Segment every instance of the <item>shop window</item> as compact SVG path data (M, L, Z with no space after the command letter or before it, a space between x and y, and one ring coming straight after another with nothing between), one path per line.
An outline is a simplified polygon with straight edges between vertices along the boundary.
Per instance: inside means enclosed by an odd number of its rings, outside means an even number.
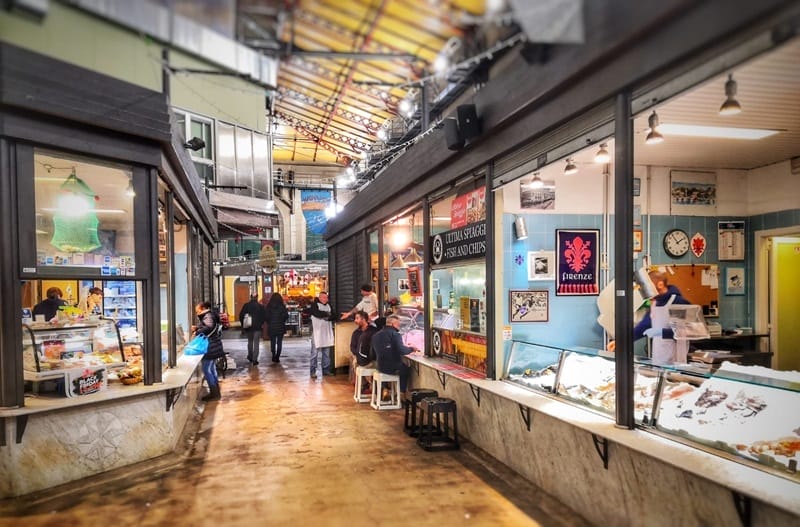
M37 150L34 157L35 163L34 178L37 266L42 267L56 267L63 266L99 269L102 276L127 276L135 273L133 173L130 167Z
M486 328L486 224L485 187L467 189L433 203L431 207L431 233L432 243L430 259L432 266L428 296L432 311L431 353L453 361L470 369L486 372L487 349Z

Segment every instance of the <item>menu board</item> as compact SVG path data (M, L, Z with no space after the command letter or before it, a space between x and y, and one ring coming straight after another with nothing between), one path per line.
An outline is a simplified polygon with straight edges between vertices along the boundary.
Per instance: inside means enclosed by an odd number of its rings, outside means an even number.
M720 221L718 224L718 259L721 261L744 260L745 256L745 221Z
M420 269L416 266L412 267L410 265L407 269L408 283L409 291L412 296L421 296L423 293Z

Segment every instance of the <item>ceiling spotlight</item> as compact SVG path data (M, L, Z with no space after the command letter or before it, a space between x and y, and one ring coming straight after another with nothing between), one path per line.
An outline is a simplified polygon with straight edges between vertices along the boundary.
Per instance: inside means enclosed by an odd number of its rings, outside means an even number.
M663 142L664 138L663 136L657 129L659 125L659 119L657 114L654 110L648 118L649 131L646 137L646 144L657 144Z
M725 84L725 91L726 99L721 106L719 110L719 115L725 116L738 114L742 111L740 103L736 99L735 97L737 93L737 82L733 79L733 75L729 74L727 82Z
M408 113L411 108L411 103L409 99L405 98L399 102L399 111L405 114Z
M184 148L190 149L194 151L199 151L206 147L206 144L204 140L198 137L193 137L184 144Z
M382 141L386 141L388 137L388 135L384 127L377 130L377 138Z
M525 220L522 216L515 216L513 225L513 229L514 235L517 240L524 240L528 238L528 234L526 225Z
M566 175L570 175L574 174L578 172L578 168L577 166L574 162L572 158L567 158L566 161L566 165L564 170L564 174Z
M594 158L594 162L600 164L605 164L610 162L610 155L607 149L607 143L601 143L599 149Z
M442 54L438 54L436 58L433 63L433 70L438 74L444 73L448 69L449 63L448 57Z
M348 166L345 171L347 176L349 177L353 177L355 174L355 170L352 165L350 166Z
M538 172L533 174L534 175L530 183L530 187L535 189L542 188L544 184L541 178L540 177Z

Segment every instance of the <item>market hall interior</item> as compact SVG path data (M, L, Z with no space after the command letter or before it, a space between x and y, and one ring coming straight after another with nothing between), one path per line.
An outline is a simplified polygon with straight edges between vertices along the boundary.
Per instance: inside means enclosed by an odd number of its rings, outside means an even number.
M247 339L224 339L226 349L237 366L222 381L222 400L202 406L199 400L177 452L159 458L17 498L0 501L0 526L92 525L101 517L112 519L115 525L157 526L162 525L321 525L330 526L451 525L536 526L573 527L590 525L584 518L466 441L458 451L426 452L403 432L403 410L381 411L354 402L346 374L310 380L307 369L309 338L286 338L280 364L262 360L258 368L247 365Z

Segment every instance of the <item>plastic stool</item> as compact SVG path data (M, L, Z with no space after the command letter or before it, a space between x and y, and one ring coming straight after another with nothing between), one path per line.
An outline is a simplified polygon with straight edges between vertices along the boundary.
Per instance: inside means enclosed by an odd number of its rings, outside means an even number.
M371 401L371 393L363 394L362 391L362 383L364 378L371 378L375 371L375 369L358 366L356 369L355 375L354 400L359 403L366 403ZM370 380L370 386L373 384Z
M409 398L404 401L405 411L404 430L410 437L418 437L417 422L417 415L418 411L417 404L423 399L429 397L438 397L438 393L436 390L428 389L416 389L410 391Z
M429 397L421 400L418 404L420 411L420 421L417 427L419 434L416 442L420 447L428 451L453 450L460 448L458 437L457 410L456 402L450 398ZM452 414L453 425L452 430L449 425L449 418ZM434 425L434 415L437 417Z
M400 398L400 381L398 375L388 374L382 373L376 370L373 374L372 381L372 391L370 404L374 409L379 410L400 409L402 406ZM384 383L388 383L390 392L389 400L385 401L382 400L382 388Z

